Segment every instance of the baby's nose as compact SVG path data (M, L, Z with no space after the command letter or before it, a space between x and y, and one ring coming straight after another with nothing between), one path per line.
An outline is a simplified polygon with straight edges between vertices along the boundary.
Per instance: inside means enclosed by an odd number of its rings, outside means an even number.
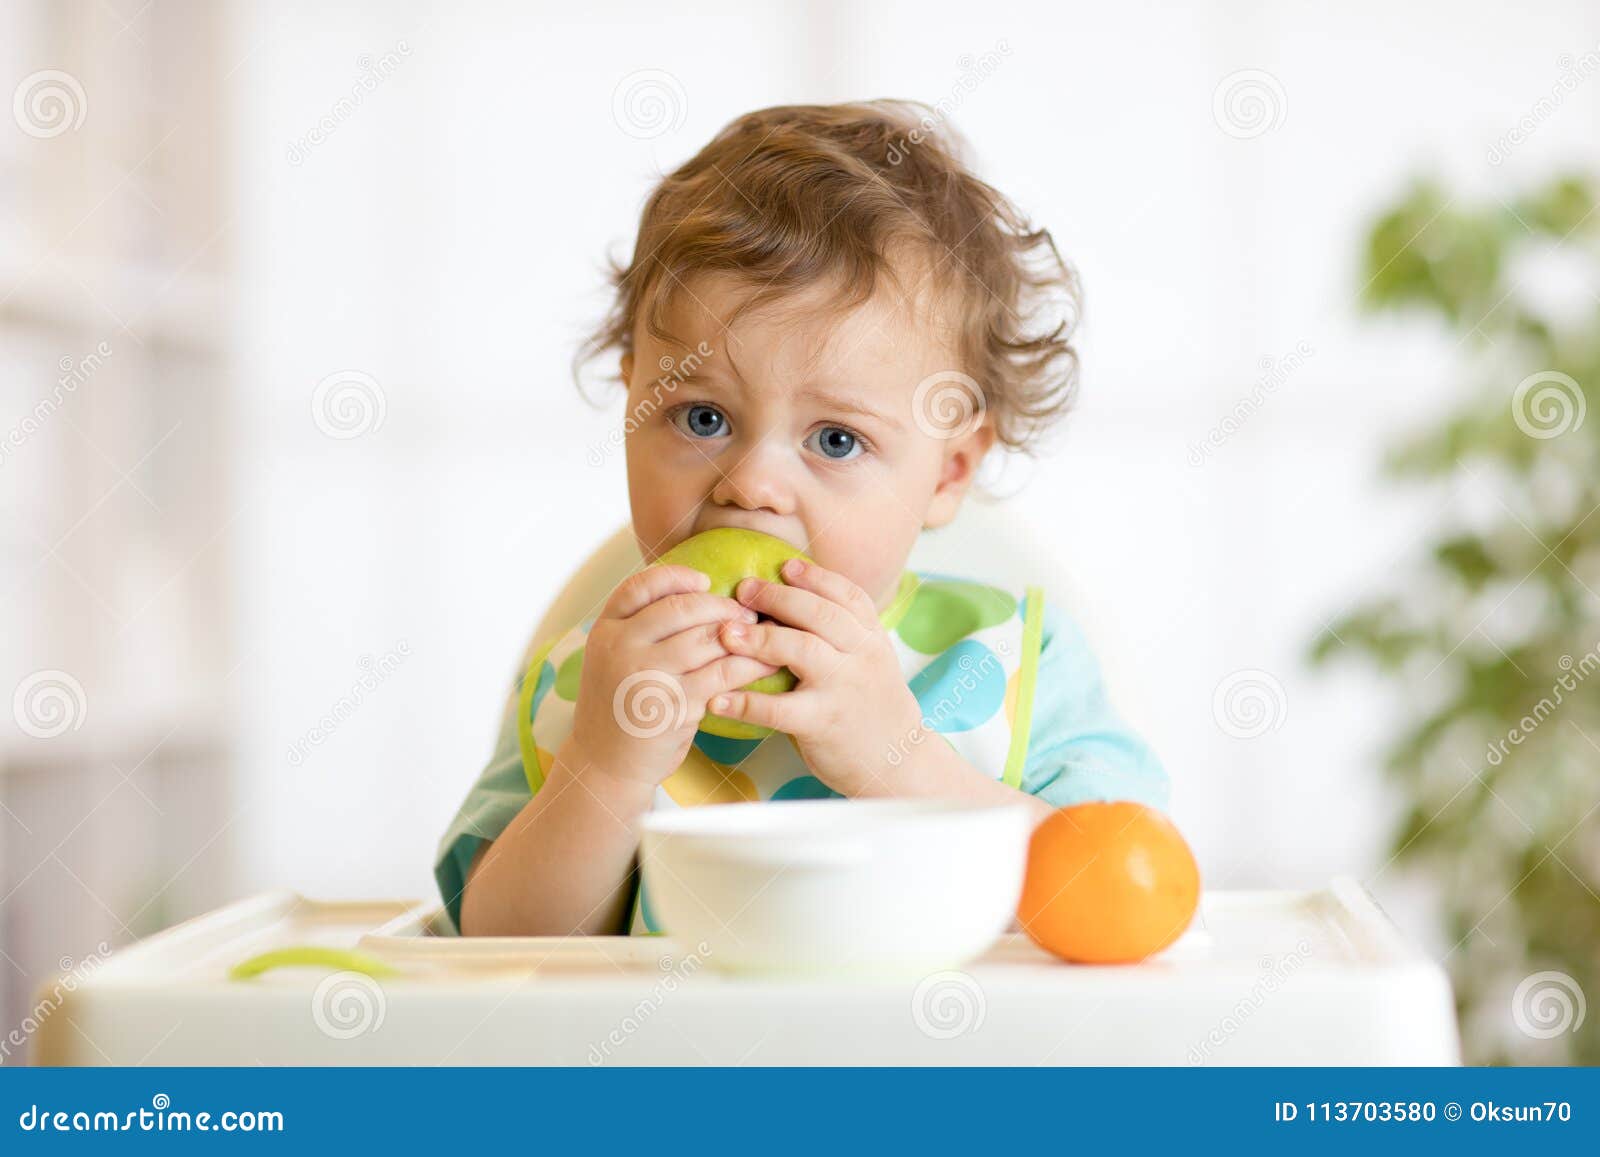
M786 464L780 461L782 448L773 445L771 439L765 439L736 458L731 467L724 467L721 461L717 463L721 476L712 494L713 500L723 505L735 505L748 509L763 509L782 514L790 513L793 505L793 487Z

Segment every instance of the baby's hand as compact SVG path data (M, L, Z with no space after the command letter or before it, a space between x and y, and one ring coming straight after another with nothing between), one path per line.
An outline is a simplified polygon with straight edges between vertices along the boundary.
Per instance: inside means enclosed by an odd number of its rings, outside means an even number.
M729 690L710 705L715 714L790 733L812 774L844 795L857 795L874 773L874 761L920 729L921 708L906 682L895 650L870 597L850 579L809 562L791 560L782 567L782 584L746 578L734 592L740 602L777 620L751 625L731 623L721 629L729 651L791 669L799 681L794 690L776 694Z
M628 577L613 591L587 636L571 737L581 761L614 777L657 784L672 774L684 759L712 696L772 673L776 668L753 658L731 655L720 639L720 628L730 620L754 622L757 617L732 599L710 594L708 576L685 566L653 566Z

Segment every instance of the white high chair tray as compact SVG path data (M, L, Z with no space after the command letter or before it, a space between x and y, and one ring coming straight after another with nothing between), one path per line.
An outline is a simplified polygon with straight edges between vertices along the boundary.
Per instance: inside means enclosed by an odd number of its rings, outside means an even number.
M39 1024L33 1060L49 1064L189 1065L332 1064L683 1065L1458 1064L1459 1050L1450 989L1442 969L1408 944L1358 883L1340 879L1321 892L1208 892L1192 928L1165 953L1134 967L1063 964L1017 933L964 968L906 980L784 980L724 976L668 937L462 938L435 935L438 905L401 902L318 902L283 892L241 901L119 950L76 984L44 986L61 1003ZM325 967L283 967L243 981L227 978L230 967L263 951L309 944L360 951L397 970L378 980Z

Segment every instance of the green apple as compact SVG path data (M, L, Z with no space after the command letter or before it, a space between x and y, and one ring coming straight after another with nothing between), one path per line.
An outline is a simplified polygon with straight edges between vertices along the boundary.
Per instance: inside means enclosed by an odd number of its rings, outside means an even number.
M749 576L772 582L781 582L780 567L791 558L809 559L804 552L785 541L759 532L735 528L716 528L686 539L660 556L656 565L684 565L700 571L711 579L710 593L732 598L739 582ZM771 733L771 729L707 713L699 728L713 735L734 739L762 738ZM791 691L797 680L787 667L745 685L744 690L766 693Z

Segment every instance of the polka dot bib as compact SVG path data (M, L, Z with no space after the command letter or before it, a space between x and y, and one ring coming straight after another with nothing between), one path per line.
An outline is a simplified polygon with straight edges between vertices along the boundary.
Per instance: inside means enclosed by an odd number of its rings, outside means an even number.
M1022 599L995 587L937 573L906 571L891 606L880 615L910 687L922 709L924 728L949 744L974 767L1016 787L1021 784L1042 628L1043 599L1037 588L1027 588ZM764 800L775 801L827 798L839 795L810 773L789 735L777 732L759 739L728 739L699 730L684 762L655 790L654 809ZM518 707L518 739L529 787L536 794L572 724L590 618L536 650L521 683ZM634 935L661 931L641 882L629 928ZM893 766L919 742L933 741L927 734L907 737L897 749L862 754ZM670 695L663 694L656 706L671 712ZM641 703L641 725L653 722Z

